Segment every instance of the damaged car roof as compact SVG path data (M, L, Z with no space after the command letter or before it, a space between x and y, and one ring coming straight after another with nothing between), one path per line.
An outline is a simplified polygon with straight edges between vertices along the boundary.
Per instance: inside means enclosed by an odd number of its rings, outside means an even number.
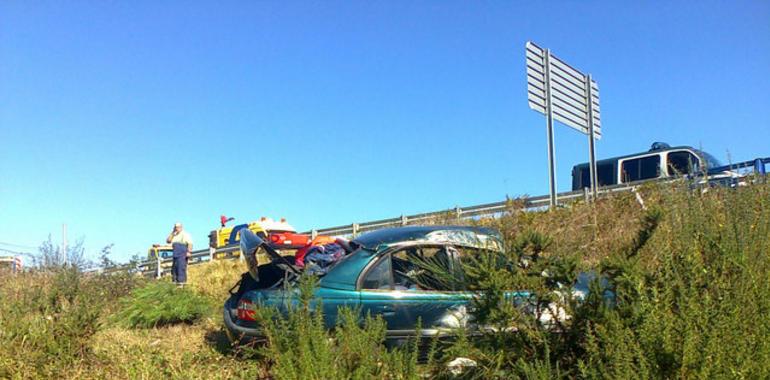
M499 251L503 250L502 238L498 232L489 228L465 226L406 226L408 227L388 228L364 234L353 240L357 244L370 249L375 249L381 245L411 241L443 243L448 243L477 248L490 249Z

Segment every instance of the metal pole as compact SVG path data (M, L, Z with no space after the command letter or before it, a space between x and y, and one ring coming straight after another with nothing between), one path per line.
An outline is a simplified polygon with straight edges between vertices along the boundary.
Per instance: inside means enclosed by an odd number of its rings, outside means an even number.
M556 206L558 202L556 190L557 187L556 182L555 155L553 123L551 92L550 65L550 52L549 48L544 50L546 93L546 112L548 144L549 165L550 205L552 207Z
M589 73L586 77L586 90L587 110L589 133L589 156L590 178L590 184L593 198L596 199L598 192L598 179L595 156L595 134L593 113L592 100L592 79Z
M67 261L67 241L66 232L67 234L66 228L66 224L62 224L62 245L63 263L66 267Z

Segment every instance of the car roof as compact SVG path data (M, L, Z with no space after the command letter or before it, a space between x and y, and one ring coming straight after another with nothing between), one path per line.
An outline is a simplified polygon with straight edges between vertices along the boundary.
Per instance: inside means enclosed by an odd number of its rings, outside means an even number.
M721 166L721 163L709 153L699 149L694 148L691 146L676 146L672 147L666 147L654 149L650 149L646 151L630 154L606 158L596 161L597 166L605 164L614 164L621 160L629 159L652 154L665 153L673 151L678 151L687 150L695 152L701 159L705 159L708 166ZM589 164L587 161L573 166L573 170L584 169L588 168Z
M355 290L357 278L370 262L378 258L391 247L397 247L400 243L435 244L450 244L458 246L471 247L502 252L503 248L502 239L498 231L488 228L464 226L411 226L381 229L356 237L352 242L366 248L366 250L359 250L344 258L329 270L327 274L319 280L322 287L347 290Z
M361 235L352 241L357 244L374 250L383 245L391 245L397 243L412 241L443 243L449 243L480 248L491 248L497 250L502 250L502 239L500 233L493 229L481 227L436 225L438 226L411 226L381 229Z

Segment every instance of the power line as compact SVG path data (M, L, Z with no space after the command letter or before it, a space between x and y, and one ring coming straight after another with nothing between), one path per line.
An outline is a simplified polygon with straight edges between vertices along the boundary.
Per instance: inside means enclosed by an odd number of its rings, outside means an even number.
M6 249L0 248L0 252L4 252L17 255L31 255L30 253L26 252L20 252Z
M4 242L0 242L0 245L10 246L20 248L36 249L39 247L36 247L25 245L10 243Z

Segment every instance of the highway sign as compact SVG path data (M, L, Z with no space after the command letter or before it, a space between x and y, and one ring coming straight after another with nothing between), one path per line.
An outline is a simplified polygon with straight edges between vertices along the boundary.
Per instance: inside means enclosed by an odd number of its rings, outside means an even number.
M589 136L589 152L590 180L592 192L596 198L598 185L596 170L595 153L595 139L601 138L601 123L599 103L599 91L597 83L592 80L590 75L585 75L551 54L548 49L544 49L531 42L527 42L525 48L528 98L529 108L546 115L548 140L550 198L550 205L554 207L557 203L553 125L553 118Z
M589 113L591 114L597 139L601 138L601 122L599 102L599 89L597 83L591 79L590 99L587 76L549 53L548 62L546 62L546 50L528 41L526 47L526 60L528 99L530 108L543 114L547 114L547 99L548 87L550 84L551 104L554 119L585 134L589 134ZM546 73L548 67L551 73ZM587 107L590 102L591 108ZM546 76L551 80L547 81Z

